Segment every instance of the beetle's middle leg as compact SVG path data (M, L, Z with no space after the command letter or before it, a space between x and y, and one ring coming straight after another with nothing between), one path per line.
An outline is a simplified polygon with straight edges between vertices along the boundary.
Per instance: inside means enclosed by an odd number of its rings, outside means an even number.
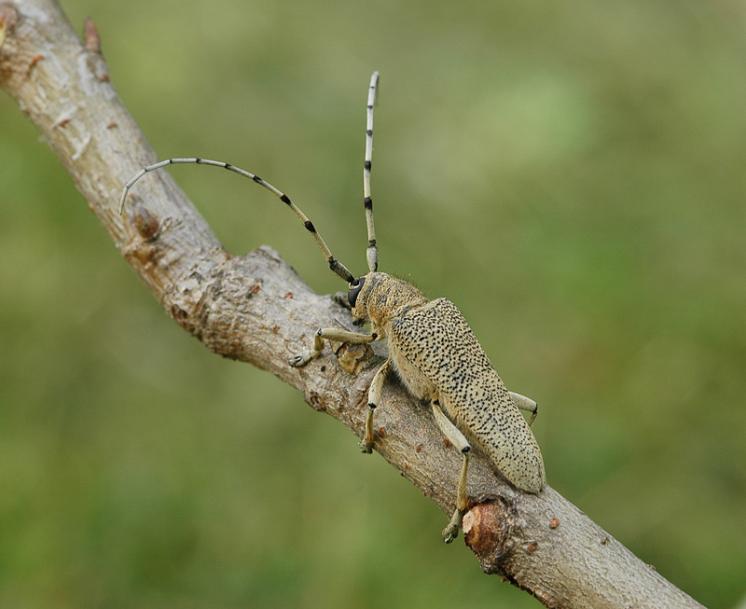
M289 364L294 367L300 367L304 366L312 360L320 356L322 352L324 340L355 344L363 344L370 343L380 338L375 332L369 335L365 334L361 334L338 328L319 328L315 335L313 348L289 359Z
M363 453L371 453L374 442L373 423L373 417L375 409L379 404L381 399L383 384L391 369L391 360L387 359L378 369L373 378L368 391L368 411L366 419L364 438L359 445Z
M432 400L431 406L436 422L441 431L451 443L461 452L463 459L457 490L456 506L450 521L442 533L445 543L451 543L457 536L464 515L468 507L467 474L471 446L463 434L446 416L441 409L438 400Z

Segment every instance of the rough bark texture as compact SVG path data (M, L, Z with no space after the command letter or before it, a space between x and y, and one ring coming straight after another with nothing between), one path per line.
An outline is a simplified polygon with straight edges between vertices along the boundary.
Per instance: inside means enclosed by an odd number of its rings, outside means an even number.
M100 49L100 39L92 22L85 25L85 42L80 41L53 0L20 0L0 5L0 84L18 103L22 112L30 117L70 173L77 186L121 252L175 321L218 354L254 364L302 391L309 406L332 415L360 435L366 411L365 396L375 360L356 376L347 375L331 355L318 359L300 371L287 366L287 357L310 345L314 330L350 316L327 296L315 295L276 253L265 246L242 258L225 253L210 228L166 173L161 172L140 183L122 217L116 208L123 183L144 165L157 159L114 91ZM549 486L538 497L517 492L498 477L483 457L475 455L468 488L476 503L464 519L465 537L485 572L498 574L534 595L548 607L612 609L673 608L702 607L635 556ZM448 513L452 508L461 458L446 446L428 411L415 402L397 384L387 384L377 418L377 452Z

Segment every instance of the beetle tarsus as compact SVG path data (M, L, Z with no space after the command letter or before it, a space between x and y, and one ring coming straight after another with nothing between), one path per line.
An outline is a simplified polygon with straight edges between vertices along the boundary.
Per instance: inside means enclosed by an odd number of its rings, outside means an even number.
M443 529L442 534L443 539L446 544L449 544L455 540L458 536L458 534L461 524L463 514L459 509L455 510L451 519L447 526Z
M309 363L316 355L312 352L304 352L304 353L296 355L288 359L288 362L290 366L298 368L302 367Z

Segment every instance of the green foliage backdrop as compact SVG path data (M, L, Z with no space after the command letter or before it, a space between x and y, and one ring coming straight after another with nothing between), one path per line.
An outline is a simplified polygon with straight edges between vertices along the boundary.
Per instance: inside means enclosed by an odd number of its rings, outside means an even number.
M448 296L461 306L508 385L539 400L543 410L534 428L545 455L549 482L671 580L710 607L732 607L744 593L746 464L746 281L744 248L746 132L746 13L741 2L631 0L627 2L400 2L252 0L94 2L72 0L63 3L76 28L90 14L99 26L114 85L161 156L202 155L249 167L290 193L303 206L343 260L358 272L364 268L364 225L361 205L364 99L371 69L382 71L373 183L382 268L413 280L430 296ZM443 516L378 458L359 455L354 438L274 378L247 366L216 358L170 321L113 247L62 168L9 98L0 99L0 341L0 606L29 608L128 607L230 608L539 607L533 598L481 573L465 549L440 544ZM340 289L303 230L266 192L221 171L185 166L172 170L232 252L271 243L321 292Z

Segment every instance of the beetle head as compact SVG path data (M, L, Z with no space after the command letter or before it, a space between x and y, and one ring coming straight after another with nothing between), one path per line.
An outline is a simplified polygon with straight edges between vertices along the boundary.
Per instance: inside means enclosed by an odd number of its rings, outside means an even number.
M354 317L368 321L372 321L379 326L383 326L394 314L397 310L406 305L412 306L420 304L426 300L419 290L407 282L382 272L371 272L355 280L349 287L348 297Z

